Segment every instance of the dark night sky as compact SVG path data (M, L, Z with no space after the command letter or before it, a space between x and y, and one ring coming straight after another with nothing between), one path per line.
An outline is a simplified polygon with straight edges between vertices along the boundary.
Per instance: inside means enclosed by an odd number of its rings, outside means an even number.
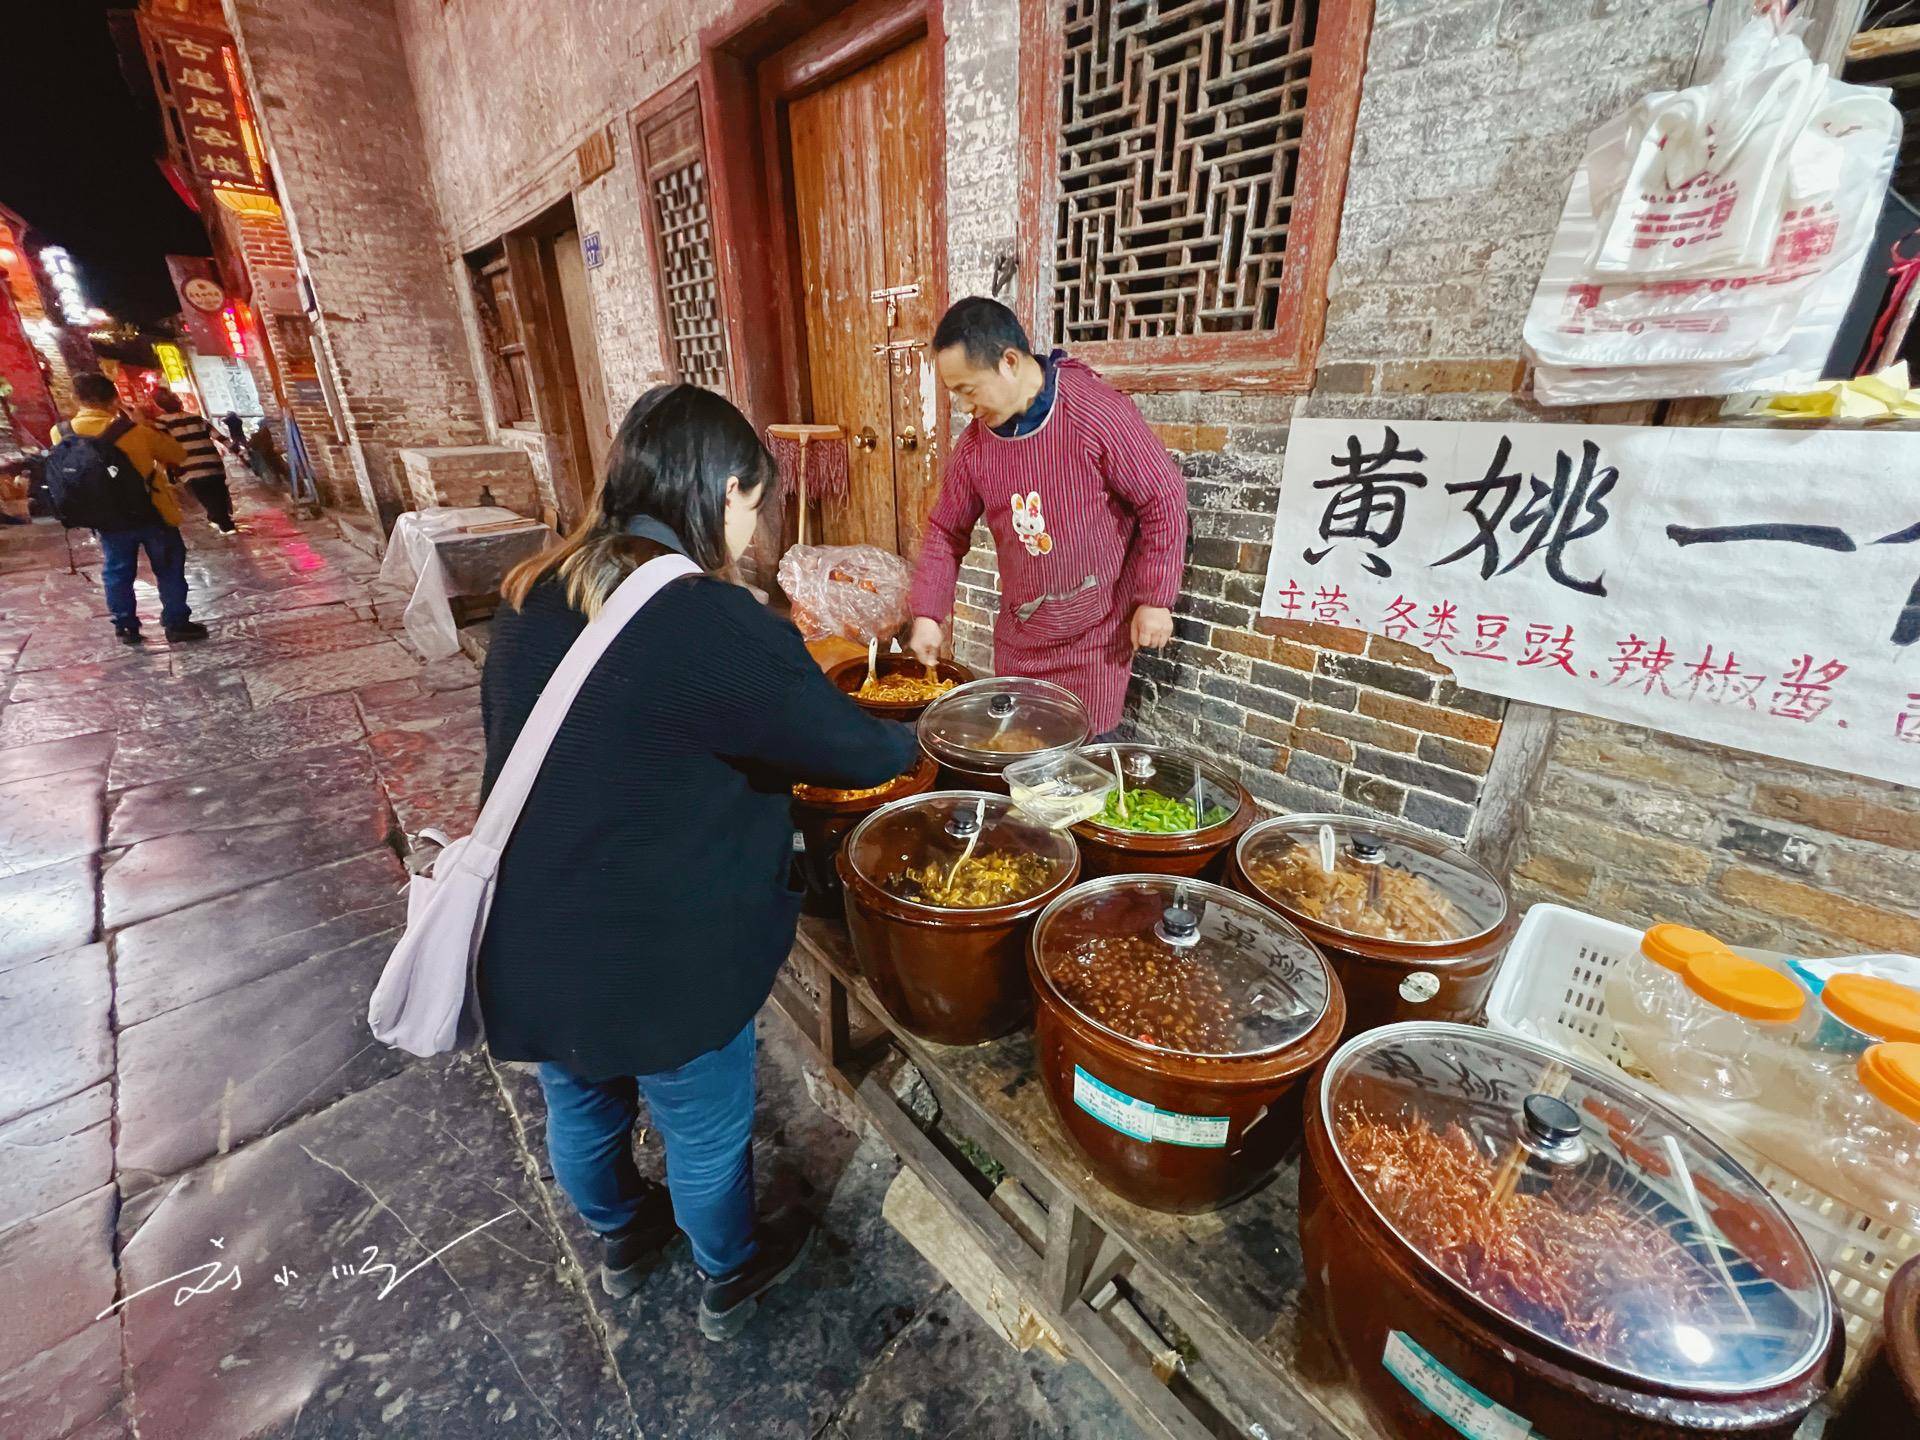
M137 103L127 84L108 28L107 11L127 8L129 0L37 0L10 14L0 55L0 95L5 97L6 135L0 139L0 201L23 215L44 243L61 243L71 252L88 300L122 319L153 320L179 309L163 259L167 253L206 254L209 246L199 218L179 199L154 162L165 144L152 103Z

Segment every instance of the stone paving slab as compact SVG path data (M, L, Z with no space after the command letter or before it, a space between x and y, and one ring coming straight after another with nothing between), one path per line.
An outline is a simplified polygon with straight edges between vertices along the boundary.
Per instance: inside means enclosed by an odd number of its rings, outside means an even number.
M8 704L0 714L0 746L23 744L111 730L123 733L192 719L210 726L254 708L245 678L231 671L179 677L154 677L139 687L107 685L42 700Z
M56 1208L112 1181L112 1085L104 1083L0 1125L0 1231Z
M117 1020L122 1027L136 1025L155 1016L301 963L338 953L353 944L398 929L405 921L404 870L393 851L380 849L292 875L131 926L115 936Z
M18 963L35 960L88 943L94 938L98 890L97 863L91 856L0 879L0 974Z
M115 736L104 732L60 740L0 749L0 785L19 780L105 766L114 754Z
M422 669L415 657L399 644L388 640L342 651L281 661L247 672L244 683L256 706L262 707L283 701L354 689L383 681L414 676Z
M388 809L367 745L356 741L190 775L122 791L116 796L106 844L117 848L176 834L301 820L362 819L377 825Z
M105 782L104 767L82 771L72 771L0 784L0 876L13 875L92 854L100 848L104 819Z
M119 657L88 663L64 665L18 673L8 695L13 703L65 697L110 683L122 690L144 687L149 696L175 673L176 655L163 645L149 649L143 645L136 650L121 645Z
M365 1013L374 984L399 935L390 931L124 1028L118 1040L119 1130L116 1154L123 1185L136 1187L155 1177L175 1174L215 1153L222 1153L400 1070L408 1058L372 1039Z
M109 1185L0 1233L0 1375L20 1368L41 1352L83 1331L115 1300L112 1243L117 1197Z
M631 1413L573 1285L555 1279L566 1261L539 1194L522 1169L510 1125L483 1067L469 1058L418 1065L130 1205L121 1222L127 1293L215 1257L242 1270L242 1288L195 1297L177 1310L156 1293L126 1307L126 1350L142 1440L233 1440L254 1435L405 1435L411 1440L467 1440L478 1435L599 1437L636 1434ZM494 1222L415 1271L418 1262L489 1220ZM272 1280L283 1264L293 1272L284 1286ZM359 1273L370 1260L397 1268ZM383 1299L379 1290L398 1274L406 1274Z
M201 833L172 835L134 845L113 859L102 884L105 923L116 929L253 885L358 854L387 843L392 819L361 815L230 828Z
M209 726L197 720L131 733L121 737L110 771L110 786L117 790L183 776L202 775L221 768L289 755L300 750L352 741L365 733L351 696L339 694L272 705ZM12 752L0 749L0 767Z
M367 743L373 752L381 781L401 829L411 835L429 826L438 826L457 836L469 832L478 815L480 783L486 759L486 746L476 707L473 715L430 732L395 730L370 735Z
M111 1317L89 1324L85 1329L36 1355L11 1373L0 1375L0 1434L24 1440L53 1440L99 1422L118 1405L123 1395L119 1321Z
M113 997L106 944L96 943L72 951L15 966L0 974L0 1121L10 1120L105 1082L112 1072L113 1046L109 1018Z

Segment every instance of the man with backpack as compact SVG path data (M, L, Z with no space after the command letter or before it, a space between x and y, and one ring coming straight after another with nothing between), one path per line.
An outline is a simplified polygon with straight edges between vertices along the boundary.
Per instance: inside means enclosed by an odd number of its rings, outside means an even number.
M114 628L126 645L140 644L141 636L133 586L140 551L145 550L162 601L162 624L168 641L194 641L207 638L208 630L190 619L180 510L163 466L177 471L187 463L187 450L171 436L118 414L116 388L103 374L89 373L74 377L73 388L79 407L72 419L55 426L46 466L47 487L55 514L67 528L94 529L103 553L102 579Z
M160 388L153 391L154 425L180 443L187 453L186 464L172 473L174 479L185 483L199 501L213 527L225 536L237 534L225 470L211 426L199 415L186 411L178 397L170 389Z

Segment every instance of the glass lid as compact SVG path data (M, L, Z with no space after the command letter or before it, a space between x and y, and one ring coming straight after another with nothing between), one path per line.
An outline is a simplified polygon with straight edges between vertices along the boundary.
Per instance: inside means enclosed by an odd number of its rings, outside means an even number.
M919 738L926 751L940 761L975 771L998 771L1024 756L1081 745L1090 734L1086 707L1071 691L1050 682L1019 677L991 677L961 685L929 705L918 723Z
M1225 772L1175 748L1142 744L1114 744L1089 747L1080 753L1116 777L1103 808L1086 823L1122 834L1189 835L1229 822L1238 814L1241 803L1240 787Z
M1042 894L1066 879L1078 858L1070 835L1048 829L1020 815L1007 795L954 791L911 796L893 802L867 816L848 836L845 853L858 876L895 899L937 910L977 910L1016 905Z
M1310 814L1279 817L1250 828L1236 847L1240 869L1250 883L1285 912L1347 935L1406 945L1448 945L1479 938L1494 931L1507 918L1509 903L1504 886L1462 850L1405 826L1366 817Z
M1297 1043L1314 1028L1328 1008L1332 984L1326 963L1311 942L1269 908L1217 885L1175 877L1134 875L1105 878L1075 887L1049 905L1036 925L1033 943L1039 970L1080 1017L1129 1043L1175 1054L1206 1057L1266 1055Z
M1800 1375L1829 1344L1831 1319L1824 1277L1801 1235L1761 1185L1706 1137L1626 1084L1531 1043L1462 1025L1418 1021L1371 1030L1346 1043L1329 1062L1321 1088L1321 1117L1342 1167L1378 1217L1402 1242L1467 1296L1538 1338L1598 1365L1664 1386L1721 1392L1763 1389Z

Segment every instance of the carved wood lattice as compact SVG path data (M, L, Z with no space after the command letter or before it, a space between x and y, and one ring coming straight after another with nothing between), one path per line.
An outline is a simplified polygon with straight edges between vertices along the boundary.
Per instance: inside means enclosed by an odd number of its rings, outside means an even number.
M1068 344L1275 330L1312 58L1318 0L1067 0L1064 26L1053 340Z
M662 314L668 347L681 380L725 393L728 388L728 368L697 95L690 93L682 101L642 125L638 135L652 231Z

